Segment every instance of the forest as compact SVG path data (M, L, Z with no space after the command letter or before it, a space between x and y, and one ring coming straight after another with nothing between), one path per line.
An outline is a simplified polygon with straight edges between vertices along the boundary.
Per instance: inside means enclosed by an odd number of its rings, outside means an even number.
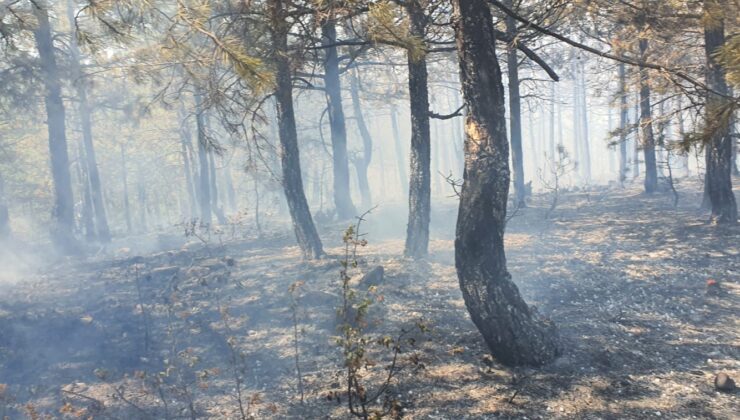
M740 413L736 381L740 379L740 233L737 204L740 179L740 0L0 0L0 419L39 419L732 419Z

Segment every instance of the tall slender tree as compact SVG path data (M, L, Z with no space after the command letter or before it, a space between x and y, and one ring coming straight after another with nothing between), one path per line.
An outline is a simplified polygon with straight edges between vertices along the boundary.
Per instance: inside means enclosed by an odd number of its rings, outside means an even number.
M430 214L431 210L431 139L429 113L428 78L426 59L425 57L408 50L408 74L411 128L410 178L409 183L409 213L404 255L415 258L425 257L428 252ZM428 19L424 12L421 0L410 0L405 4L409 20L409 35L424 40Z
M706 58L706 84L712 90L707 91L706 104L706 128L709 138L705 146L706 160L706 189L711 205L711 216L713 221L719 224L733 225L737 223L738 216L736 200L732 188L732 139L730 126L734 109L727 98L729 91L725 77L725 72L722 65L718 62L716 54L725 45L724 22L724 14L719 0L705 0L704 39Z
M282 183L290 213L296 238L304 258L309 259L320 258L324 253L322 244L314 224L305 195L301 171L301 167L292 91L292 75L290 59L288 55L288 35L291 25L287 20L289 13L283 0L275 0L268 5L268 12L271 25L271 38L275 51L273 59L276 67L275 72L275 92L278 127L281 153Z
M352 105L354 119L358 129L362 143L362 151L353 159L353 163L356 169L361 196L362 206L365 209L372 207L372 199L368 176L368 171L373 155L373 141L365 120L360 99L360 81L357 68L354 68L350 73L350 90Z
M339 68L339 59L336 46L337 40L336 21L333 15L333 11L329 11L321 26L321 41L325 54L323 66L324 70L324 86L327 102L330 125L331 135L333 170L334 200L337 216L341 220L349 219L356 215L350 192L350 181L346 125L341 94L341 86Z
M70 61L73 80L76 89L78 105L78 111L81 125L84 150L83 158L90 187L89 189L94 213L95 229L96 238L102 242L109 242L111 238L103 196L101 181L93 139L91 111L88 99L88 76L83 72L80 64L81 60L81 54L77 41L77 37L74 33L71 37L69 46L70 52ZM67 17L72 28L74 28L75 16L73 0L67 0Z
M653 122L651 104L651 92L649 70L646 66L640 66L639 72L640 96L640 115L639 124L642 134L642 145L645 163L645 171L644 186L646 194L651 194L657 191L657 170L655 146L655 141L653 129ZM639 38L639 45L640 57L643 62L647 60L649 41L644 35Z
M51 237L57 249L64 253L73 253L79 251L73 234L74 226L74 204L67 146L65 119L65 110L62 98L62 87L53 43L52 30L50 25L47 4L40 2L33 2L32 9L38 23L33 33L40 61L43 80L52 176L54 187L54 204L52 214L52 228Z

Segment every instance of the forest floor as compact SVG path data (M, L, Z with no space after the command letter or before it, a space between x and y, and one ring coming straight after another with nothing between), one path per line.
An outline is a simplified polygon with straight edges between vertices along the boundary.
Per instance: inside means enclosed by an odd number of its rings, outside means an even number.
M429 260L416 262L401 258L405 228L400 218L385 217L383 205L367 217L368 245L360 249L360 271L382 264L386 274L378 289L384 300L373 305L369 317L384 321L368 334L393 334L423 318L430 329L400 356L400 370L391 382L391 394L400 404L405 419L554 418L606 419L637 418L738 418L738 393L716 392L713 382L718 371L740 380L740 230L712 227L695 203L700 202L697 185L683 185L680 206L674 210L670 195L644 196L636 185L627 189L607 188L565 193L549 220L544 218L549 198L538 195L508 223L506 241L509 268L525 299L558 325L562 339L562 357L542 368L507 368L492 360L464 305L454 270L454 204L435 206ZM246 414L259 418L348 418L341 350L336 345L342 226L321 227L329 257L315 262L302 262L288 230L223 242L160 236L172 249L136 256L122 249L116 255L64 261L0 282L0 418L84 417L130 419L239 418L239 399ZM378 385L393 352L372 347L371 357L379 362L363 374L370 394ZM296 330L303 397L296 372Z

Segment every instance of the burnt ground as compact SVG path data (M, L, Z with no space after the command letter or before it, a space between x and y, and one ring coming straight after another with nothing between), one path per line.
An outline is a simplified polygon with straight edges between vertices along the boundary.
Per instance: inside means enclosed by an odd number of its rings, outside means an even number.
M508 223L506 242L509 268L525 299L559 326L564 354L552 364L538 369L504 367L488 356L486 346L467 315L454 272L454 204L436 206L430 259L418 263L402 258L404 225L385 215L383 206L370 215L366 228L370 245L361 249L358 272L382 264L386 273L378 293L384 298L371 308L371 334L394 334L422 317L430 328L401 354L400 371L391 383L391 395L400 402L405 418L434 419L487 418L705 418L730 419L740 412L737 393L716 392L712 381L719 371L740 380L740 330L737 317L740 300L740 229L721 229L706 223L707 215L697 209L697 190L683 186L682 203L674 210L669 195L643 196L636 188L568 192L549 221L545 219L547 197L539 196ZM302 262L289 232L274 232L261 239L190 241L170 236L171 250L137 256L119 249L114 256L62 261L0 284L0 417L158 419L163 418L239 418L239 393L244 411L255 418L348 418L341 357L335 341L340 288L341 226L326 226L321 230L330 256L317 262ZM376 364L363 373L369 390L376 388L392 353L383 349L370 352ZM304 397L302 403L296 372L294 314L298 332L298 364L302 373ZM289 287L300 281L292 304Z

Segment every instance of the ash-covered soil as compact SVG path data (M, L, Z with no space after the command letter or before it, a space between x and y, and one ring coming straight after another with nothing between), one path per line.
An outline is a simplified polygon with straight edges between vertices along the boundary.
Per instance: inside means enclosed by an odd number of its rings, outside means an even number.
M697 210L698 190L683 186L682 200L675 210L670 195L643 196L634 188L569 192L559 199L562 204L546 219L549 197L538 196L510 220L506 238L509 269L527 301L560 327L563 355L543 368L507 368L493 360L467 314L454 271L454 203L440 204L434 210L430 259L417 262L402 258L404 225L382 205L367 217L368 246L361 248L358 273L383 265L385 276L377 291L383 300L371 306L369 334L394 334L423 318L430 331L415 335L415 344L405 346L389 394L399 402L405 419L507 418L705 418L730 419L740 412L737 392L718 392L713 385L716 373L724 372L740 380L740 229L709 226L706 213ZM336 346L343 225L322 227L328 258L303 263L288 231L279 230L260 239L190 241L172 236L170 250L138 256L119 249L87 260L67 260L20 274L0 285L0 418L115 418L120 419L241 418L241 412L254 418L348 418L341 351ZM363 373L369 391L378 386L393 353L373 346L370 359L376 362ZM301 368L303 399L295 366Z

